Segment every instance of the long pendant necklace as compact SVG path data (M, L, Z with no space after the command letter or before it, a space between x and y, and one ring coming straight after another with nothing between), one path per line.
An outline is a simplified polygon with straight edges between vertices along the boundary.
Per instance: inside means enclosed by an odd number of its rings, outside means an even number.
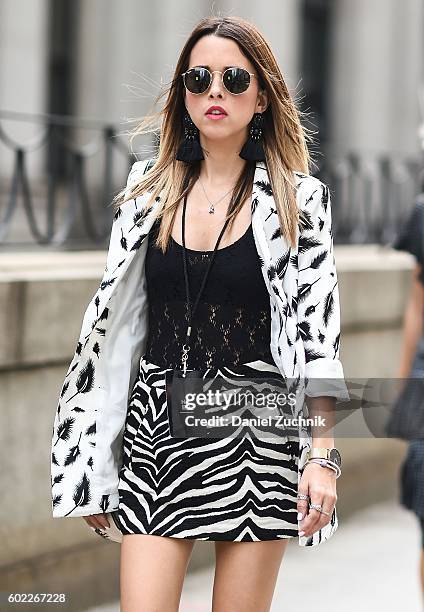
M186 295L186 306L188 310L188 321L186 334L182 349L181 363L182 365L182 376L185 377L187 372L188 351L191 349L189 344L192 328L192 320L207 281L210 270L216 255L217 250L223 234L230 220L227 218L220 232L215 245L204 276L196 299L193 307L191 307L188 272L186 246L185 245L185 220L187 200L187 195L186 195L183 202L182 221L182 239L183 265L185 285Z

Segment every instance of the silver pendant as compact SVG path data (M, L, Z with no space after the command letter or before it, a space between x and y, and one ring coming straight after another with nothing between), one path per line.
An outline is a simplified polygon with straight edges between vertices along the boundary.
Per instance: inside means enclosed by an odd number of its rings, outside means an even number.
M212 203L209 209L209 213L212 214L215 212L213 204Z
M188 355L188 351L190 348L191 347L186 347L185 343L183 346L182 361L182 366L183 374L184 378L186 376L187 366Z

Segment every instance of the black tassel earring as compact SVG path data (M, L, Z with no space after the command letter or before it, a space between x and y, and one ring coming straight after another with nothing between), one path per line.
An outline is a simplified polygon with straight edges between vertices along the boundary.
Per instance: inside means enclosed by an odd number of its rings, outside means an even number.
M250 124L249 137L239 154L240 157L249 161L265 161L266 159L263 147L263 114L258 112L254 114Z
M180 161L191 162L205 159L204 158L199 139L199 131L192 120L188 112L186 110L184 117L184 137L179 146L176 155L176 159Z

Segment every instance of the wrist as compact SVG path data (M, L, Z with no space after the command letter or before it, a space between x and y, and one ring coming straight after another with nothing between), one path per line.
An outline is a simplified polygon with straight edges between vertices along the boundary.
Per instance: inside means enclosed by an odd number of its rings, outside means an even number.
M332 448L335 446L334 437L312 437L312 447L315 448Z
M334 472L335 472L336 476L336 480L341 474L341 468L334 462L328 459L312 458L313 459L308 459L308 460L305 465L305 466L311 463L315 463L319 465L323 468L325 468L329 469Z
M334 446L330 447L317 447L313 445L306 453L306 460L315 459L323 459L328 460L339 468L341 468L342 464L342 460L340 452Z

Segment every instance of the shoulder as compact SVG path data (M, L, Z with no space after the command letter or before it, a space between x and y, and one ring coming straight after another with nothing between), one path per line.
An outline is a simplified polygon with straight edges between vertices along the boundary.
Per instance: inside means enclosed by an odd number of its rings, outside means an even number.
M295 180L295 184L297 192L303 194L312 194L313 192L327 188L326 184L316 177L311 175L306 174L298 171L294 171Z
M141 178L154 164L156 160L155 158L149 158L136 161L131 167L127 177L127 183L125 189L125 197L128 197L134 187L140 182ZM127 201L120 205L125 206L131 200L127 200Z
M127 182L126 186L127 192L139 182L143 174L149 170L154 164L156 160L155 158L146 158L148 159L140 160L134 162L130 170L127 178Z
M133 163L127 176L125 191L125 198L128 198L131 191L140 181L143 174L149 170L154 164L156 160L155 158L147 158L149 159L139 160ZM115 221L123 216L129 208L134 208L130 205L134 201L131 199L127 199L126 201L119 205L114 215L114 219Z
M296 199L299 210L305 213L309 219L321 217L321 219L331 216L330 196L331 196L329 187L322 181L316 177L299 171L293 170L294 181L293 182L296 194ZM263 180L269 181L268 171L265 162L258 162L257 167L261 169L258 176Z
M299 208L312 214L320 212L325 213L329 212L330 196L330 190L327 184L314 176L297 171L294 172L295 180L296 195L299 207Z

